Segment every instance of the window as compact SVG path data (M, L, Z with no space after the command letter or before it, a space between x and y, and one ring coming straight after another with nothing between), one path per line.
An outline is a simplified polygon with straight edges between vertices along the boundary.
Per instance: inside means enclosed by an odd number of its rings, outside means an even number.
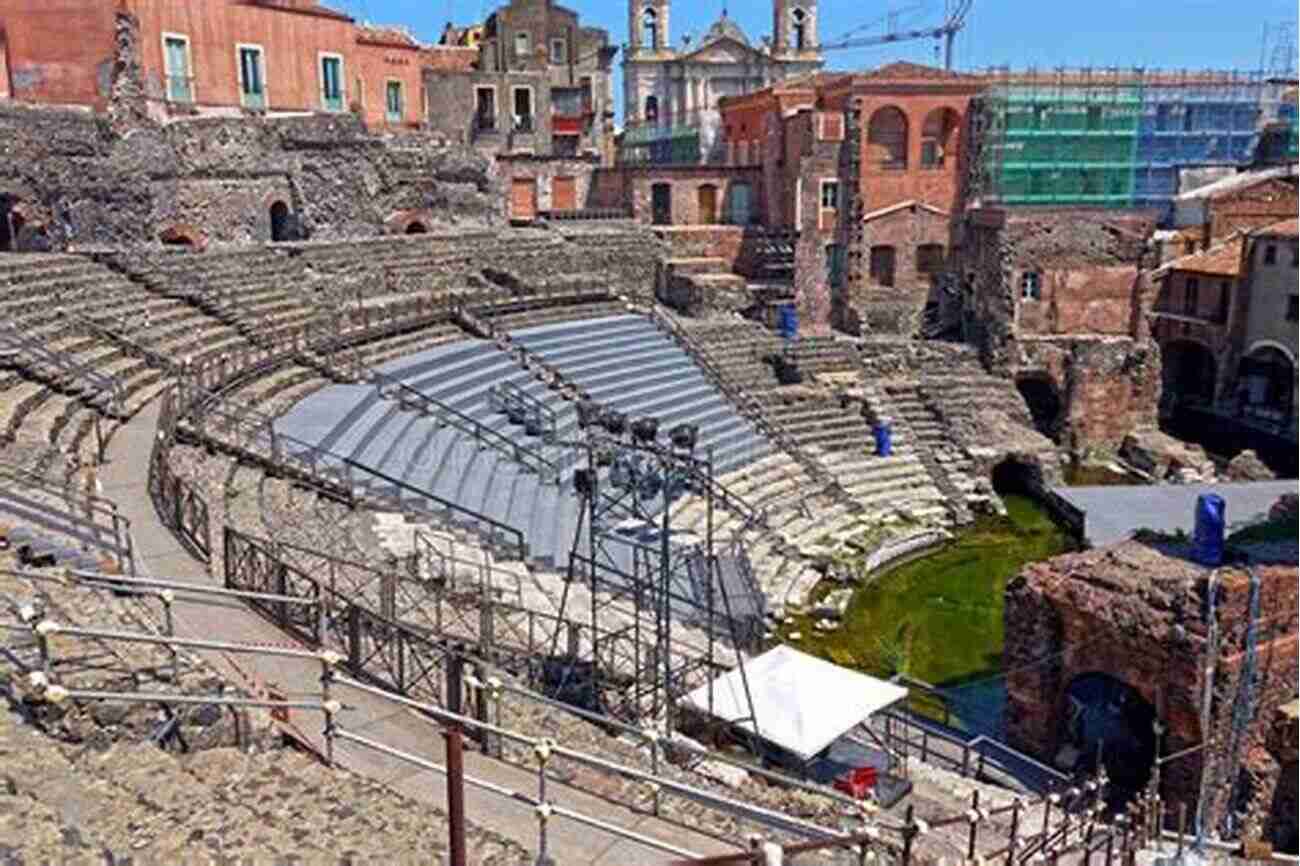
M564 38L553 38L550 43L550 62L553 64L563 64L567 62L567 44Z
M1300 246L1294 245L1291 248L1291 266L1294 268L1300 267Z
M1041 299L1042 280L1042 276L1040 272L1032 271L1023 272L1020 279L1020 291L1022 299L1028 301L1037 301Z
M886 170L906 169L908 161L908 121L906 116L899 108L888 106L876 111L871 117L868 127L868 144L877 167Z
M870 251L869 272L872 281L884 287L893 287L895 283L896 252L894 246L873 246Z
M1199 279L1192 277L1186 278L1184 289L1184 310L1187 315L1196 315L1199 307Z
M1272 265L1276 263L1277 255L1277 245L1270 243L1265 245L1263 255L1263 264L1268 265Z
M266 92L263 62L264 52L260 45L237 45L237 52L241 97L241 103L246 109L264 109L266 105Z
M531 88L519 87L513 90L514 116L514 132L534 132L534 125Z
M1300 317L1300 296L1293 294L1289 296L1287 304L1286 319L1289 322L1297 322L1298 317Z
M526 58L530 51L531 43L529 34L526 32L517 32L514 36L514 53L517 58Z
M164 61L167 99L171 102L188 104L194 102L192 68L191 63L189 38L183 35L164 34Z
M796 50L802 52L808 48L807 39L807 28L806 13L801 9L792 10L794 45Z
M660 48L658 35L657 16L656 12L650 8L644 10L643 21L644 45L652 49L656 49Z
M496 130L497 123L496 90L492 87L477 87L476 92L476 102L475 125L478 130Z
M337 112L344 110L344 94L343 61L341 55L329 54L320 54L320 65L321 104L325 110Z
M944 269L945 263L944 246L940 244L921 244L916 247L916 266L918 273L932 275L941 273Z
M1226 323L1228 319L1231 299L1231 283L1225 280L1220 282L1220 289L1219 304L1217 312L1216 321L1221 324Z
M839 183L835 180L823 180L821 183L821 207L824 209L838 209L839 205Z
M386 84L386 118L389 123L400 123L404 116L404 90L402 82L390 80Z
M1091 106L1087 108L1087 129L1092 130L1100 130L1102 127L1102 109L1098 106Z
M647 124L658 124L659 106L657 96L651 95L646 97L645 104L645 120Z

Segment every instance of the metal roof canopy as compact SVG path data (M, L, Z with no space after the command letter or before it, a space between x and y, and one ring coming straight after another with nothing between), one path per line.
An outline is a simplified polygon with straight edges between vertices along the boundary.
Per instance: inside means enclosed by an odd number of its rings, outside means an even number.
M865 720L907 698L908 688L844 668L783 645L760 655L745 663L745 674L752 697L755 722L751 719L740 671L736 668L685 695L680 702L697 710L755 732L761 738L794 754L806 763ZM709 696L710 686L714 692L711 711Z

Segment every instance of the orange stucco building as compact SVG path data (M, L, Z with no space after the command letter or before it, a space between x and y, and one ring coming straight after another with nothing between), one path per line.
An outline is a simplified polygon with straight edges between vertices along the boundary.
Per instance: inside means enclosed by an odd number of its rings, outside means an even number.
M139 20L139 52L150 109L156 115L195 113L358 111L370 128L421 124L425 117L423 68L468 69L477 59L477 50L465 47L424 45L400 29L363 26L314 0L75 0L49 0L38 5L28 0L0 0L0 96L20 101L85 106L98 110L106 107L115 53L115 21L117 12L129 12Z

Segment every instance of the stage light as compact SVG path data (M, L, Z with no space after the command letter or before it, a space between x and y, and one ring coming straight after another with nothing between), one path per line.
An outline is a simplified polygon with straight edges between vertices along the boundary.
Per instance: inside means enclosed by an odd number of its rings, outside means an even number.
M602 414L602 410L599 404L592 400L584 399L577 402L578 423L580 428L585 428L599 423Z
M595 472L588 468L577 468L574 474L574 488L578 495L583 496L589 496L593 495L595 487Z
M698 426L691 424L682 424L675 427L670 431L669 436L674 447L682 450L693 451L696 446L698 438Z
M601 420L602 426L613 436L617 437L622 435L627 428L627 419L626 414L611 410L604 413Z
M644 444L652 444L658 435L659 419L647 416L637 420L632 425L632 432L634 441Z

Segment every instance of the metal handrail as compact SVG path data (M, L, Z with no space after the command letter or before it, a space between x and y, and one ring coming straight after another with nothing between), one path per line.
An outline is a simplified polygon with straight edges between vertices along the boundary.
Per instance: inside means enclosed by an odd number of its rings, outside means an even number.
M381 397L387 397L383 390L385 385L395 388L406 398L418 404L431 414L507 457L526 466L531 465L541 474L558 484L561 470L555 463L538 452L504 435L445 403L422 393L399 379L374 371L371 375L376 382L377 390Z
M553 440L556 434L558 423L557 413L548 405L529 394L515 382L506 381L493 385L490 391L490 396L499 403L501 407L508 410L513 400L522 405L535 420L545 442Z
M7 325L0 327L0 343L5 343L19 353L28 353L36 363L48 366L72 378L81 380L101 391L108 397L109 410L118 415L125 414L125 398L121 383L114 377L101 374L89 365L76 362L67 353L50 351L41 343Z

